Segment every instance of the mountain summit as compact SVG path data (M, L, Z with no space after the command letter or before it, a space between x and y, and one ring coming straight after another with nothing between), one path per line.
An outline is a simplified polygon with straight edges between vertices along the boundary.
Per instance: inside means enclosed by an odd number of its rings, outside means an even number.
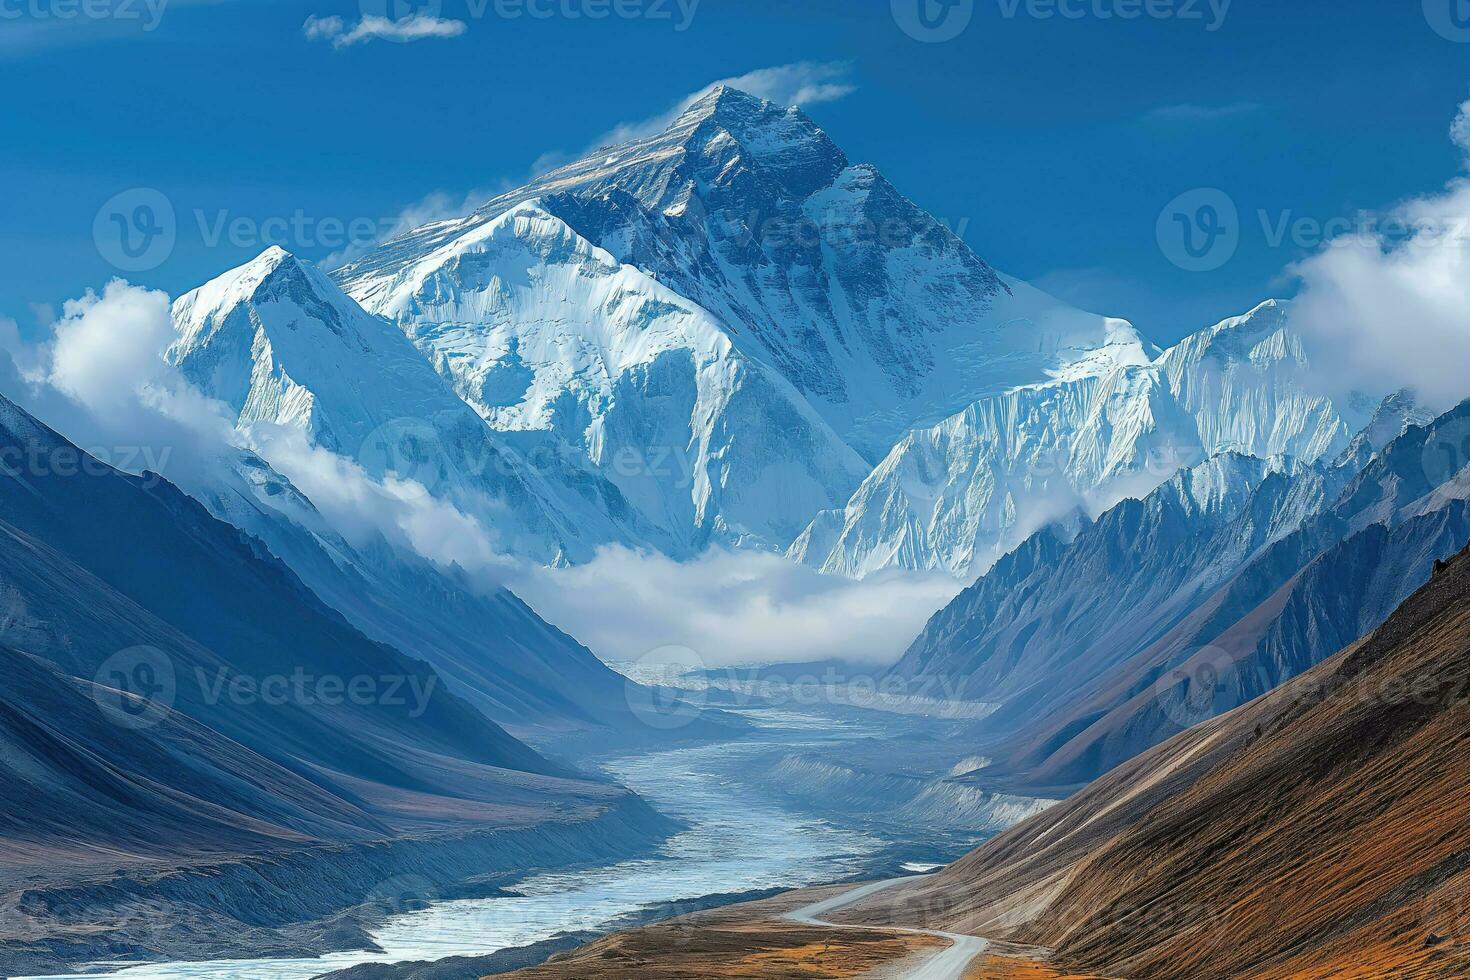
M369 312L389 319L494 430L544 438L616 486L634 514L667 534L666 552L685 558L714 543L784 550L818 513L841 505L902 436L916 425L932 424L984 396L1056 379L1096 376L1120 365L1147 363L1155 352L1126 322L1083 313L994 271L945 225L908 200L871 165L853 163L806 114L722 85L697 98L661 132L599 149L489 202L465 218L433 223L383 245L334 274L343 289Z

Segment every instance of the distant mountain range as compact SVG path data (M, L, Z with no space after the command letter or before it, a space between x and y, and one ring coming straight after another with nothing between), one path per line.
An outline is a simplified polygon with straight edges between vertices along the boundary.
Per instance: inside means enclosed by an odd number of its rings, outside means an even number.
M974 778L1007 791L1063 795L1188 726L1240 705L1303 672L1376 626L1429 576L1434 562L1458 551L1470 535L1470 459L1462 455L1461 437L1470 429L1470 402L1426 424L1409 398L1387 399L1369 427L1334 462L1284 471L1240 454L1215 457L1184 472L1142 500L1126 500L1069 538L1047 529L1035 535L936 615L893 672L912 682L942 682L959 696L996 703L978 748L995 763Z
M939 424L910 432L895 446L842 509L819 515L790 550L794 557L831 572L859 576L884 568L941 569L959 575L981 573L1042 525L1095 515L1119 498L1143 495L1180 469L1225 452L1296 466L1334 457L1369 422L1375 402L1362 394L1335 400L1314 377L1307 351L1290 325L1287 305L1273 301L1191 336L1150 362L1115 362L1096 375L1019 387L979 400Z

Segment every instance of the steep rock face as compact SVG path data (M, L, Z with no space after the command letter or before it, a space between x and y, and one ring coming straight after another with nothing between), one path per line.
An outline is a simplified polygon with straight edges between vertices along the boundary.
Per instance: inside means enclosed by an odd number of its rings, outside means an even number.
M602 663L591 651L543 620L510 590L469 581L458 570L441 568L393 546L378 533L359 529L349 543L292 483L252 451L239 448L207 465L183 471L184 488L216 517L258 538L319 596L365 634L400 649L411 650L434 666L452 688L497 722L524 736L590 729L618 738L648 735L630 709L628 680Z
M890 567L949 570L984 569L1040 526L1086 505L1091 494L1132 476L1152 459L1163 465L1180 453L1173 441L1189 424L1177 416L1156 376L1146 368L1122 367L1105 376L1022 388L984 399L935 427L910 432L872 473L842 511L822 516L792 545L791 556L828 572L858 577Z
M1466 480L1425 474L1436 447L1465 427L1469 404L1425 426L1411 425L1358 472L1351 453L1330 467L1312 467L1291 478L1269 474L1226 519L1185 519L1172 484L1140 502L1124 502L1063 547L1044 537L1009 557L941 613L897 668L901 673L955 677L968 696L1003 704L986 722L997 741L986 749L998 758L985 777L1015 790L1022 785L1054 792L1082 784L1193 723L1236 706L1290 679L1375 626L1428 576L1434 561L1454 552L1470 533ZM1154 512L1178 515L1173 536L1139 520ZM1386 409L1416 418L1418 413L1401 399L1389 399ZM1381 438L1393 430L1381 415L1370 437Z
M1291 329L1288 305L1270 300L1243 316L1231 319L1188 337L1158 360L1159 368L1176 403L1194 420L1201 444L1208 453L1234 451L1265 458L1284 454L1306 462L1334 458L1369 421L1377 401L1362 395L1340 400L1313 391L1310 360L1300 336Z
M1153 352L1125 322L1082 313L995 273L951 232L904 198L871 167L853 164L804 114L720 87L692 105L661 134L603 149L494 200L467 218L432 224L380 247L335 275L366 310L392 319L491 426L506 432L543 434L620 488L633 509L670 535L669 552L685 555L715 541L782 550L821 512L846 502L876 460L914 423L937 421L981 396L1058 377L1081 378L1150 359Z
M569 460L583 463L617 487L631 510L668 535L665 550L689 556L711 543L781 545L795 536L813 513L852 491L867 467L782 377L740 353L710 314L634 267L620 262L530 201L482 223L404 270L381 305L373 307L398 322L469 404L497 431L547 439Z
M1460 977L1470 969L1465 940L1466 867L1461 840L1470 811L1463 754L1470 675L1470 554L1470 548L1442 568L1373 632L1279 690L1227 714L1194 727L1114 771L1074 797L1005 833L942 872L857 911L855 921L946 929L1048 948L1052 967L1071 973L1181 980L1202 976L1299 977L1305 976Z
M593 542L658 539L657 530L639 524L615 488L566 455L509 444L495 434L438 376L415 347L383 319L368 315L319 270L276 247L258 258L177 299L172 312L179 336L166 355L200 391L230 407L241 427L262 423L301 428L316 445L356 462L372 477L392 476L415 481L474 515L492 515L501 548L546 563L561 557L590 557Z
M893 672L914 678L943 676L953 679L961 696L996 702L1021 701L1003 707L997 726L1044 709L1071 685L1101 673L1177 621L1230 567L1221 565L1227 550L1200 547L1247 512L1254 518L1293 483L1292 478L1251 457L1226 453L1183 472L1143 500L1125 500L1067 542L1047 533L1036 534L935 616ZM1250 519L1246 543L1232 550L1251 550L1270 523ZM1070 684L1048 682L1066 676Z
M535 814L563 793L605 795L603 789L564 779L562 770L510 736L449 690L428 665L365 637L324 604L258 542L210 516L200 505L152 473L136 478L91 461L83 468L40 466L10 472L0 486L5 502L1 559L6 610L0 641L46 661L63 674L116 687L117 716L137 707L163 718L179 713L366 814L363 827L445 823L471 816L490 822ZM81 457L81 451L10 403L0 398L0 440L9 458L52 460Z
M1361 396L1338 400L1312 392L1310 365L1299 338L1290 330L1285 305L1270 301L1247 314L1195 334L1150 363L1121 366L1095 376L1012 390L983 399L934 427L914 431L897 444L839 513L821 514L791 548L792 557L830 572L860 576L888 567L947 570L957 575L982 573L1040 525L1076 507L1096 514L1121 497L1144 493L1190 463L1227 451L1265 459L1287 457L1302 465L1337 456L1372 419L1372 404Z

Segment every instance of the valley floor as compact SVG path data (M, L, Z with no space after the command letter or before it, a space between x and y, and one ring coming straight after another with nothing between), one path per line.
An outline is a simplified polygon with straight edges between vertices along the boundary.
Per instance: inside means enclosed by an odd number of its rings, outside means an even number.
M805 957L808 943L843 954L817 957L829 968L857 969L945 945L942 939L885 930L834 933L823 926L704 910L817 883L889 878L952 860L1031 809L1045 805L1037 801L989 800L949 777L958 762L935 748L969 723L834 704L794 706L713 693L708 701L753 722L750 735L734 742L705 742L605 758L597 766L674 823L659 839L597 861L556 868L542 855L529 871L491 876L478 868L453 885L423 882L425 894L415 896L412 874L392 882L395 901L391 914L348 931L345 916L306 925L309 941L277 946L255 959L178 961L134 965L93 975L133 980L303 980L342 970L347 977L387 980L420 975L395 963L436 963L476 977L475 963L497 971L546 958L573 940L634 929L593 949L623 949L624 942L657 946L673 937L728 951L737 937L754 944L758 963ZM693 934L685 924L645 925L690 914L701 924ZM234 948L200 946L203 956L240 955ZM758 974L702 972L699 976Z

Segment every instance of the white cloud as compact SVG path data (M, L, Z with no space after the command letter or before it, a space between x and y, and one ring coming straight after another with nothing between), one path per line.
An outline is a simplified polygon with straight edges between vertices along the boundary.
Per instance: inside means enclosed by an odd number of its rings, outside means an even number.
M1146 113L1145 118L1153 121L1172 122L1208 122L1256 112L1262 108L1261 104L1249 102L1236 102L1220 105L1204 105L1192 103L1175 104L1158 107Z
M1429 405L1444 409L1470 396L1470 197L1470 180L1458 177L1441 193L1409 201L1392 210L1376 230L1359 230L1336 239L1292 268L1303 284L1293 311L1293 322L1314 341L1314 358L1344 384L1383 390L1404 386L1415 388ZM1450 136L1470 157L1470 104L1464 104L1453 125Z
M621 123L594 142L593 147L619 144L634 139L656 135L668 127L676 118L717 85L723 84L782 105L807 106L839 100L855 91L857 87L850 82L851 66L844 62L800 62L758 69L741 75L719 79L686 96L665 112L643 120Z
M54 338L50 346L49 382L55 387L95 412L104 413L133 401L142 387L160 376L164 368L162 353L174 337L168 295L113 279L100 297L90 289L83 298L66 302L62 319L53 326Z
M820 574L773 554L714 551L687 563L612 546L586 566L550 570L505 557L490 517L467 512L406 480L371 478L357 463L313 445L300 429L258 423L239 432L228 408L203 396L158 355L173 336L167 296L116 280L104 290L67 303L50 344L27 348L13 323L0 320L0 347L41 366L31 381L23 380L0 355L0 388L37 416L100 457L134 472L151 468L186 488L210 485L209 472L237 445L257 451L306 495L334 530L358 545L371 545L380 534L389 544L448 568L457 566L486 588L509 585L548 618L605 656L630 660L668 644L692 647L711 665L838 658L866 663L893 662L916 636L929 616L955 595L961 585L947 576L893 572L858 581ZM133 466L117 459L125 451Z
M358 463L312 444L302 429L257 423L245 435L253 449L306 495L337 532L357 546L370 545L378 534L395 547L418 555L446 569L456 566L477 577L487 586L499 585L512 563L499 552L493 532L482 522L445 501L431 496L421 484L391 476L375 481Z
M1450 133L1452 142L1461 150L1465 157L1465 165L1470 168L1470 101L1461 105L1456 117L1452 123Z
M37 345L14 344L16 338L3 328L5 357L0 355L0 391L97 458L136 475L148 469L185 484L212 464L213 457L227 449L233 429L226 409L187 385L160 355L173 334L167 295L114 279L100 297L93 291L64 305L63 317L51 325L49 339Z
M262 423L238 431L230 408L203 395L161 357L174 335L167 295L114 279L99 297L94 291L65 304L63 318L52 325L49 343L25 345L14 322L0 317L0 391L94 456L137 475L145 469L160 473L185 489L211 486L223 458L243 447L257 452L304 492L335 530L354 543L371 546L379 536L393 546L449 568L457 565L489 587L499 583L512 563L498 552L494 532L483 522L428 494L421 485L392 477L374 481L357 463L310 444L303 430Z
M303 25L303 34L310 40L325 40L337 49L378 40L388 40L403 43L429 39L451 38L463 35L467 30L466 22L424 14L415 14L395 20L380 16L366 15L350 27L340 16L309 16Z
M606 658L632 661L665 646L692 648L708 666L774 662L809 662L834 658L873 664L894 662L919 633L929 617L958 593L961 583L945 575L896 572L881 574L859 581L821 574L774 554L714 550L688 563L618 547L607 547L589 564L565 569L532 569L510 585L544 616Z

